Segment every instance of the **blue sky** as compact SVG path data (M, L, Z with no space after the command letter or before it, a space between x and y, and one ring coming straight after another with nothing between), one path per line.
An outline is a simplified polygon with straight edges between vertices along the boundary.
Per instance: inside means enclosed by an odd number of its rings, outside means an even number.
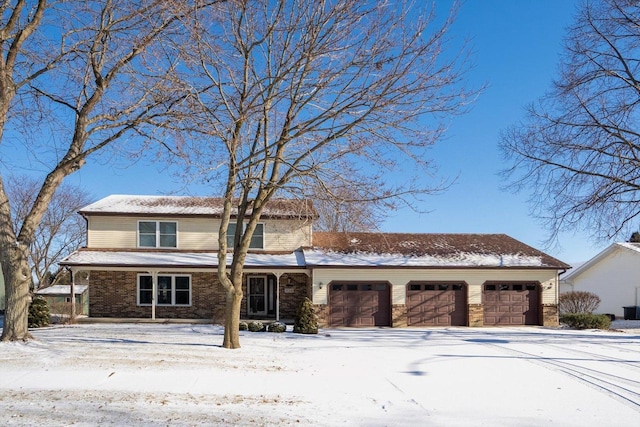
M432 150L442 176L458 176L456 184L444 194L428 198L419 209L430 213L420 214L408 209L399 210L385 222L381 229L390 232L430 232L505 233L532 246L540 248L566 262L575 263L587 260L606 246L607 242L593 243L586 234L560 235L559 247L545 248L540 245L547 235L545 230L530 216L526 193L514 194L500 189L505 185L497 173L506 166L497 146L501 130L523 118L525 105L535 100L545 92L556 75L558 60L566 28L572 22L579 0L467 0L462 7L455 25L455 36L461 38L470 37L475 54L475 66L468 76L470 83L477 86L487 82L488 87L474 105L470 113L454 119L444 140ZM202 185L183 189L183 183L161 171L157 165L142 162L133 167L116 169L92 163L70 178L71 182L82 186L96 199L112 194L162 194L172 192L179 194L216 195Z

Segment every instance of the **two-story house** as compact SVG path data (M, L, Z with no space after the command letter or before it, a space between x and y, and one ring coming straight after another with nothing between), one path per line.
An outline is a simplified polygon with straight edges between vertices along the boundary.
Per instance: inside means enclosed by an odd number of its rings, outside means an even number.
M311 202L279 199L269 203L254 234L245 264L243 318L291 320L304 297L311 297L322 326L412 326L557 325L558 274L570 266L504 234L315 233L312 226L316 215ZM89 317L210 319L221 323L224 318L225 294L217 279L218 239L222 201L216 198L112 195L80 210L88 225L87 247L77 251L60 263L76 277L80 272L89 284ZM233 228L227 234L233 239Z

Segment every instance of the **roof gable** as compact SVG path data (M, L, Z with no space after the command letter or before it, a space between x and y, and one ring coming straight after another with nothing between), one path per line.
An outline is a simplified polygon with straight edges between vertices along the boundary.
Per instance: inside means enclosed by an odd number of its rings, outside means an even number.
M387 265L485 267L527 267L567 269L569 265L504 234L420 234L398 233L338 233L317 232L313 234L313 250L305 250L305 256L311 264L354 265Z
M612 244L578 267L562 277L562 281L570 281L597 265L613 253L617 251L623 250L635 255L640 256L640 243L622 242L617 242Z
M83 208L78 212L84 215L133 215L196 216L205 216L220 217L223 211L223 205L224 199L209 197L171 196L127 195L110 195ZM267 203L262 214L262 218L315 218L317 214L310 200L280 199L273 199ZM232 210L232 216L237 215L237 209Z

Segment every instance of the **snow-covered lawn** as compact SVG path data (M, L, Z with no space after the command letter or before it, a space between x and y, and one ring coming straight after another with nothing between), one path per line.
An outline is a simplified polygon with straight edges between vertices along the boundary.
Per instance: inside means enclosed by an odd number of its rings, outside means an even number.
M243 332L239 351L221 349L222 327L209 325L160 324L85 324L33 330L36 341L0 344L0 425L187 425L468 426L640 426L640 329L617 332L560 330L536 327L490 328L353 329L323 330L317 335L306 335Z

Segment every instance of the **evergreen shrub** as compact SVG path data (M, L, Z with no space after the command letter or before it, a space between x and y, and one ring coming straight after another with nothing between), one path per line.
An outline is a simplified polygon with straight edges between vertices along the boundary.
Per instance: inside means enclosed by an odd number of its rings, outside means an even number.
M266 327L265 326L262 322L257 321L253 321L248 323L248 330L252 332L262 332L266 331Z
M286 326L284 323L278 322L271 322L267 327L267 331L270 332L278 333L282 333L286 331Z
M50 322L50 311L46 301L43 297L39 296L35 296L32 301L29 307L28 320L28 328L37 328L47 326L49 326Z
M597 329L606 330L610 329L611 323L610 317L605 314L598 315L589 313L569 313L560 316L560 322L574 329Z
M296 313L293 331L294 333L309 334L318 334L318 322L317 317L314 311L312 302L309 298L305 297L298 308Z

